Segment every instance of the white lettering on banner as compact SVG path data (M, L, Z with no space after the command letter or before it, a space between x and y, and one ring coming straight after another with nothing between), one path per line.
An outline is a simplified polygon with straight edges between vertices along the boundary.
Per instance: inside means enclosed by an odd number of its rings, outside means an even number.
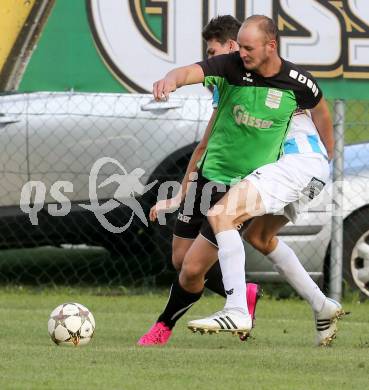
M369 38L349 38L349 48L348 61L351 66L367 67L369 63ZM356 15L365 25L369 27L369 5L367 0L349 0L348 4L354 15ZM369 36L369 34L366 35Z
M167 6L165 18L166 22L164 34L167 42L165 50L161 50L154 46L148 38L149 27L145 23L142 14L145 10L137 5L138 1L132 2L125 0L90 0L90 10L98 40L98 46L109 66L129 89L141 92L146 91L151 91L153 82L159 79L175 67L186 65L201 60L202 56L201 32L202 28L202 2L195 0L178 1L170 0L166 2ZM188 93L204 93L205 89L201 85L186 87ZM134 9L130 8L130 3L136 4Z
M207 19L209 20L214 17L218 15L226 15L230 14L232 15L236 15L237 9L236 5L236 1L222 0L209 0L208 3L208 12Z
M304 37L288 36L281 35L280 42L280 50L282 57L287 58L291 61L298 64L311 65L321 65L334 66L339 59L341 51L341 41L337 38L341 36L341 27L338 18L329 10L314 0L300 0L298 1L280 0L281 7L293 20L298 21L299 24L308 31L309 35Z
M265 15L269 17L273 17L273 0L251 0L246 2L246 14L244 18L241 19L245 19L248 15L258 14Z
M203 3L203 9L208 10L208 14L206 19L209 20L218 15L225 15L230 14L235 16L242 22L247 16L255 14L264 15L271 17L273 17L273 0L238 0L234 1L226 0L204 0Z
M201 37L202 28L212 17L222 14L231 14L242 20L252 14L264 14L273 18L277 22L280 35L280 52L284 58L304 67L316 77L329 77L369 78L369 13L368 0L344 0L338 1L316 0L281 0L277 1L269 0L164 0L160 1L118 0L88 0L89 18L96 45L107 66L130 91L145 92L151 91L153 82L161 78L171 69L196 62L205 57L204 43ZM184 94L208 94L207 90L200 85L184 87L177 93ZM154 16L161 19L161 33L155 33L147 21Z

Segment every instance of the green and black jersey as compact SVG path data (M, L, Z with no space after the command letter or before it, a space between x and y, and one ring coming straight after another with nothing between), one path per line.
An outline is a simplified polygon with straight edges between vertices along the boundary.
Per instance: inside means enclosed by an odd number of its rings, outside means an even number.
M309 109L317 105L321 98L322 94L314 78L307 72L294 64L282 59L282 66L280 72L275 76L266 78L245 69L238 52L227 55L220 55L199 63L205 75L205 86L214 85L218 87L220 96L217 115L202 164L203 175L209 180L229 184L237 178L242 178L261 166L275 161L279 158L293 112L298 108Z

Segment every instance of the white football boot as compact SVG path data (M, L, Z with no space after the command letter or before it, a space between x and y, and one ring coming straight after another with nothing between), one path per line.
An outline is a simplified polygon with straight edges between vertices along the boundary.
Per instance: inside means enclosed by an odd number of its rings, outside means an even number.
M319 346L329 346L336 337L337 329L337 321L346 314L338 302L330 298L326 298L322 310L314 313L315 317L316 329L317 332L316 337L316 344Z
M208 317L201 319L197 320L193 320L188 323L188 328L194 332L198 331L202 334L209 333L230 332L235 335L248 336L252 328L252 318L249 314L245 314L239 310L235 309L224 309Z

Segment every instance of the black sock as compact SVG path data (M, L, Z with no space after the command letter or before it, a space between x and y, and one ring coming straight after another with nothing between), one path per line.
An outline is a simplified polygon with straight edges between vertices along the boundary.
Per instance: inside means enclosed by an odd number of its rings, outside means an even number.
M157 322L162 322L171 329L175 326L176 322L183 316L192 305L194 303L199 300L202 294L202 291L198 293L192 293L185 290L180 286L178 276L172 285L170 293L168 302L162 314L158 318Z
M212 291L224 297L226 297L226 296L222 279L222 274L219 261L217 261L210 269L205 276L205 287L206 287Z

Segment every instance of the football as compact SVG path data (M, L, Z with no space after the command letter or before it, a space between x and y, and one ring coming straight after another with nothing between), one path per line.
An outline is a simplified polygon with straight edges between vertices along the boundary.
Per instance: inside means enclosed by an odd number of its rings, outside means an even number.
M84 306L78 303L64 303L55 308L51 313L48 322L48 332L52 340L58 345L76 346L88 344L93 336L95 329L95 321L91 312Z

